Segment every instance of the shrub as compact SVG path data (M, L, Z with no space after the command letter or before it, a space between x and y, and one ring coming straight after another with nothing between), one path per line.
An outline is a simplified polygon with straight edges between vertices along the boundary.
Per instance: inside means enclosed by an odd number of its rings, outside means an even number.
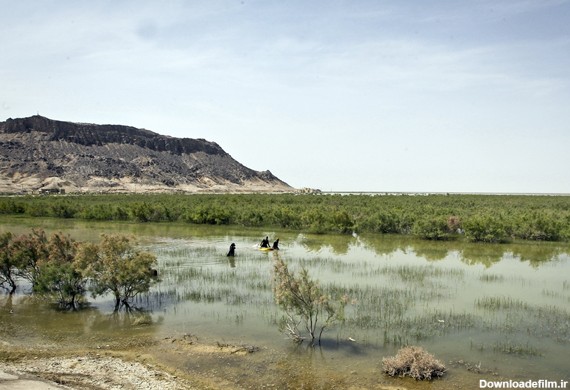
M393 212L387 211L377 211L374 213L368 214L364 214L361 218L363 222L361 227L366 231L369 231L381 233L399 233L398 219L397 215Z
M450 234L448 225L448 221L442 217L430 217L432 218L425 217L427 218L418 219L414 224L412 230L413 235L417 236L424 239L431 240L446 240L450 238Z
M48 261L49 254L48 243L48 239L43 229L32 229L31 233L22 235L13 239L10 250L17 270L17 276L21 277L27 280L32 284L32 290L37 281L40 270L40 265Z
M544 241L557 241L563 238L564 226L564 222L554 214L550 213L546 213L532 212L534 213L525 214L520 217L516 224L516 228L515 235L519 238L527 240Z
M10 294L14 293L17 287L15 279L16 264L11 249L12 235L9 231L0 235L0 287L4 287L8 290Z
M56 301L61 308L77 309L78 302L82 300L87 280L75 260L76 243L70 237L60 233L53 233L45 243L42 239L36 240L27 240L28 243L38 245L27 253L45 253L35 261L33 255L21 264L29 267L28 274L32 283L32 289L34 293ZM38 238L45 237L43 231L34 232Z
M87 279L83 275L81 271L77 269L73 263L65 262L61 262L54 260L42 265L40 272L33 290L37 294L49 298L54 299L61 308L77 309L78 304L82 301L86 288Z
M403 377L408 376L418 380L430 380L444 375L446 369L443 363L436 359L423 348L416 346L409 346L401 348L395 356L382 359L382 368L385 373L391 376L398 376Z
M301 269L298 276L288 270L287 266L280 258L276 258L274 265L274 278L273 289L276 303L285 310L287 317L283 326L284 330L294 341L301 343L305 339L298 327L301 322L309 335L311 346L317 339L320 344L322 334L325 328L337 321L342 320L347 299L345 296L335 302L330 296L326 295L318 283L310 278L307 269Z
M483 215L475 215L464 222L463 224L465 231L465 235L471 242L485 242L494 243L507 242L509 239L509 232L507 227L501 216Z
M110 292L114 294L116 311L122 306L130 309L129 300L141 293L146 293L157 279L153 277L151 270L156 263L156 256L147 252L142 252L135 249L133 240L123 235L113 236L103 234L101 244L84 243L79 247L77 257L87 274L92 280L92 292L94 296L100 295Z

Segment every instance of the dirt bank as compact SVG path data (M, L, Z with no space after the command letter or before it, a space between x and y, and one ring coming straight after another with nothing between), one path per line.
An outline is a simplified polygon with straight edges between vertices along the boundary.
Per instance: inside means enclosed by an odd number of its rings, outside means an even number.
M70 389L152 389L233 389L241 387L215 375L194 370L180 370L179 358L177 364L169 365L166 356L182 356L184 361L191 361L198 367L206 361L218 361L227 357L235 362L260 349L256 346L224 344L200 344L195 336L184 335L177 337L169 337L153 342L143 341L135 347L131 340L120 346L116 345L98 346L93 349L78 349L65 346L59 349L43 346L31 347L0 340L0 389L50 390L63 388Z
M194 388L182 379L156 368L136 362L131 362L112 357L91 354L71 357L33 358L25 358L16 362L6 362L0 363L0 371L13 377L0 375L0 389L11 389L24 384L26 389L51 389L61 387L75 389L146 389L150 390L173 389L190 389Z
M163 365L155 359L155 354L168 353L175 351L184 352L186 358L199 360L203 355L228 355L237 356L249 353L247 347L233 346L201 345L193 338L185 337L168 338L150 343L146 340L135 346L130 340L123 345L99 346L92 348L72 348L68 345L58 348L42 346L32 347L0 340L0 390L21 388L26 390L55 389L61 388L74 389L145 389L149 390L176 389L213 389L232 388L226 383L201 376L195 372L177 372L176 368Z

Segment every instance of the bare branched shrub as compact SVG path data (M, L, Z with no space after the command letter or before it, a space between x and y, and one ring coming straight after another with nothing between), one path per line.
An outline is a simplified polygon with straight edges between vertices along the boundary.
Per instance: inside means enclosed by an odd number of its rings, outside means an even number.
M343 320L345 307L348 302L348 297L344 296L336 299L328 295L318 282L310 278L308 271L303 268L297 274L290 272L287 266L278 256L274 262L273 287L275 302L286 312L286 318L280 329L297 343L302 343L307 337L311 344L320 343L323 331L332 324ZM308 333L308 337L304 336L300 326Z
M429 380L443 376L446 370L445 365L438 360L432 355L422 348L417 346L409 346L401 348L395 356L382 359L382 368L385 373L391 376L398 376L402 377L409 376L417 380Z

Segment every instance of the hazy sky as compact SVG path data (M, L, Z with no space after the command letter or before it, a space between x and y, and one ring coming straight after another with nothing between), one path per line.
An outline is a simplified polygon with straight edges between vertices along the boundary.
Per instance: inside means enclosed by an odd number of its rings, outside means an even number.
M203 138L216 142L238 161L255 170L269 170L292 186L319 188L326 191L520 192L570 193L570 0L472 0L282 1L232 0L174 1L0 0L0 120L39 114L57 120L134 126L177 137Z

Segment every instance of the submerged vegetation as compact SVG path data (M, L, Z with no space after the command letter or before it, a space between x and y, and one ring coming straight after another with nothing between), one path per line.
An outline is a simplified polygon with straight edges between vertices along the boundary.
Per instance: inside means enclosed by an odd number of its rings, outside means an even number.
M448 240L460 236L475 242L504 242L513 239L544 241L570 241L570 196L482 195L306 195L284 194L222 194L164 195L122 194L118 195L83 195L0 197L0 214L96 220L148 222L182 222L194 224L237 225L252 227L274 227L314 233L357 233L410 234L427 240Z

